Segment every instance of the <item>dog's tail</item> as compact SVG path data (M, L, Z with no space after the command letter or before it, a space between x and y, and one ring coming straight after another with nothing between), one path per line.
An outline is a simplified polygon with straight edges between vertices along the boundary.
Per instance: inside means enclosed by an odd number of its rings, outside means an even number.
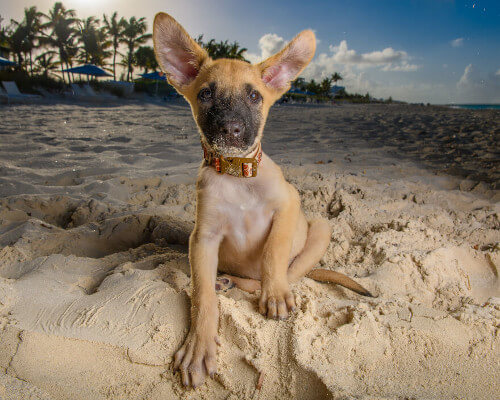
M337 272L325 269L314 269L307 274L307 277L320 282L332 283L340 285L357 293L364 296L370 297L374 297L369 291L349 277L344 274Z

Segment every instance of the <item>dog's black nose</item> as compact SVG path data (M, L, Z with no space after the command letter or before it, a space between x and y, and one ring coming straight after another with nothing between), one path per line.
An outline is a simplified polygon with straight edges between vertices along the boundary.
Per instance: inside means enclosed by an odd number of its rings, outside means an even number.
M240 137L244 132L244 126L242 123L235 121L230 121L226 123L225 122L223 129L223 133L226 135L236 137Z

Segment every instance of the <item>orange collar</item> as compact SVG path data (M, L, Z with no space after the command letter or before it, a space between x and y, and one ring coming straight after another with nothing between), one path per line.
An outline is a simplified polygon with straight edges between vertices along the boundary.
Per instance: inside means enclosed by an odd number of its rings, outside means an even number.
M258 166L261 162L262 156L261 144L259 143L257 147L249 156L244 158L240 157L225 157L209 150L202 144L206 165L214 166L217 172L221 174L225 173L237 177L242 177L247 178L256 176Z

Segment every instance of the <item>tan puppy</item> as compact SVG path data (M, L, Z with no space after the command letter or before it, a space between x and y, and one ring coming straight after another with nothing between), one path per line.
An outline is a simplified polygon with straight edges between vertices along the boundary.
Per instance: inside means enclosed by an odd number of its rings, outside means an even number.
M195 387L202 384L207 374L211 376L216 372L216 345L218 341L218 307L215 289L218 270L230 275L223 276L218 285L236 284L239 288L252 292L260 289L259 311L267 317L285 319L295 306L294 297L290 290L289 284L308 274L314 279L340 284L365 295L370 295L368 291L344 275L328 270L311 270L320 261L329 244L331 232L327 220L317 219L308 222L300 208L300 200L297 190L284 179L281 169L260 150L260 143L269 109L290 87L290 82L297 77L313 57L315 50L315 35L308 29L299 34L279 53L256 65L236 60L224 59L212 60L208 55L171 16L160 12L155 18L153 37L156 56L169 81L188 101L199 129L205 157L198 174L196 222L189 244L192 290L191 327L184 344L175 356L174 369L180 367L183 384Z

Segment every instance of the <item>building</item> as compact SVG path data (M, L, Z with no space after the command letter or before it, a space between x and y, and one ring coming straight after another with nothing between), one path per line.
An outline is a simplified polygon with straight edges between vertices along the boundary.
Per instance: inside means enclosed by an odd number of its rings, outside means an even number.
M334 97L342 91L345 91L345 87L343 86L341 86L333 85L330 90L330 94Z

